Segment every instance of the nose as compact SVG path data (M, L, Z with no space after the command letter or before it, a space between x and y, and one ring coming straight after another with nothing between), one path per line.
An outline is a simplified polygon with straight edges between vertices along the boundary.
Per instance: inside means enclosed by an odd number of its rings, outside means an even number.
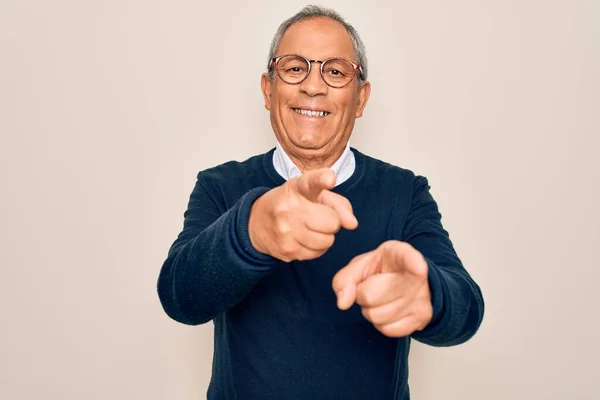
M310 96L324 95L327 93L328 87L324 81L321 76L320 69L321 63L316 63L312 65L312 66L309 74L303 82L299 85L300 90Z

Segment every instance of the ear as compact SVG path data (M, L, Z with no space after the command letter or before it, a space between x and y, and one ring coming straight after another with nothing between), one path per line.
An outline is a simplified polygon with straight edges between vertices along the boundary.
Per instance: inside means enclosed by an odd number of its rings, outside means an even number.
M261 77L261 89L263 94L265 105L266 110L270 110L271 106L271 96L272 82L271 82L267 73L263 73Z
M364 81L358 91L357 107L356 111L355 118L360 118L363 114L365 108L371 93L371 86L369 81Z

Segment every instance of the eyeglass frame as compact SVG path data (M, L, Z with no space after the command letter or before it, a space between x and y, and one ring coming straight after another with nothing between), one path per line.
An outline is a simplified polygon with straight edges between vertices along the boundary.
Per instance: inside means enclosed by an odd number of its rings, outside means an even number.
M363 75L362 67L358 64L346 59L339 57L332 57L325 60L319 60L309 59L301 55L297 54L285 54L273 58L269 61L268 70L269 70L273 67L280 79L284 82L288 84L295 85L300 84L306 80L309 76L312 68L312 63L320 63L320 68L319 68L321 79L329 86L333 88L343 88L349 85L352 81L356 75L356 71L360 72L359 78L364 80ZM323 75L323 65L330 60L343 60L349 62L353 67L353 74L351 79L345 85L341 86L333 86L328 83L325 79ZM279 73L277 66L278 62L285 56L296 56L301 58L306 61L308 65L308 69L305 77L300 81L296 83L290 83L284 80Z

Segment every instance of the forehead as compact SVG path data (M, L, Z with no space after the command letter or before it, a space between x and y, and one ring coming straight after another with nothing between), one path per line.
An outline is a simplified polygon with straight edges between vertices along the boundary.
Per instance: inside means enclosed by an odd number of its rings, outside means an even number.
M351 38L344 26L340 23L331 19L322 17L314 17L295 23L287 29L280 41L276 55L291 54L299 54L308 58L321 60L333 57L339 57L348 59L356 62L353 45Z

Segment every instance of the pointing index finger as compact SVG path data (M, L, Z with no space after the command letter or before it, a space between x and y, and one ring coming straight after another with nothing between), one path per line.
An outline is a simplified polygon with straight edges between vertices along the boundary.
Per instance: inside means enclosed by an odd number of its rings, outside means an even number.
M378 262L376 258L378 254L376 250L355 257L355 258L346 266L339 271L334 277L332 283L332 287L337 296L338 306L341 310L345 310L351 307L356 299L356 289L359 283L366 279L369 274L369 270L374 269L372 264Z
M333 188L336 179L335 174L330 168L322 168L317 170L312 170L307 172L298 178L297 187L298 192L304 197L313 202L317 202L319 196L323 190L327 190Z

